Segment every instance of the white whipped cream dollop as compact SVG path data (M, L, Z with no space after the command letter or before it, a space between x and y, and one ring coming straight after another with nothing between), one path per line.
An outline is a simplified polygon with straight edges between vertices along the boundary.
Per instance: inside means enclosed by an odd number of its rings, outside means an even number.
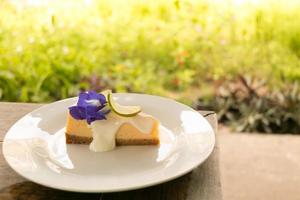
M121 125L125 123L130 123L135 127L141 132L146 134L150 132L153 126L154 121L153 117L144 113L140 113L133 117L122 117L112 112L106 116L108 120L97 120L92 122L90 126L92 131L93 137L93 141L91 142L89 147L91 151L98 152L102 152L111 150L115 148L116 144L116 134Z

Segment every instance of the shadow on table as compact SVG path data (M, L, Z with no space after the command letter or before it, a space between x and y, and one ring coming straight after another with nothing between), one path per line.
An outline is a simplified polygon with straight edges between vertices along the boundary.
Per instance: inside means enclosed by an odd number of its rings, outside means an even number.
M100 198L100 194L84 193L80 193L70 192L53 189L36 184L32 182L26 181L24 182L18 183L7 187L0 190L0 199L3 200L39 200L43 199L52 200L65 200L69 199L76 200L99 200Z

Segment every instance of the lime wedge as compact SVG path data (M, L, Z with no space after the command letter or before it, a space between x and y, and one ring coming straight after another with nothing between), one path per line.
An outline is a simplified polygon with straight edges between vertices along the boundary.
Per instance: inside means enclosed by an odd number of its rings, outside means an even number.
M141 113L141 107L139 106L127 106L121 105L114 101L111 92L108 92L107 96L107 100L110 107L111 107L112 111L121 116L126 117L131 117L137 115L140 111Z

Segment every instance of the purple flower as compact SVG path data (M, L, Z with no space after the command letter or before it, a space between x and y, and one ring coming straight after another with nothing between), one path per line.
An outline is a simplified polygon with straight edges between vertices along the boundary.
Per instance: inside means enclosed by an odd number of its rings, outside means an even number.
M86 119L87 123L89 124L94 121L97 120L101 120L106 119L105 115L109 113L110 111L109 107L108 107L106 99L104 95L102 94L97 93L93 91L89 91L87 92L83 92L79 94L79 98L76 106L72 106L68 108L72 117L78 120L82 120Z

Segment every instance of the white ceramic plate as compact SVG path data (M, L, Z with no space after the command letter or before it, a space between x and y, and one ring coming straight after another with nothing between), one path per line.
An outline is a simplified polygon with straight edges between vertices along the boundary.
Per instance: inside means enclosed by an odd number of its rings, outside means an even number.
M86 192L109 192L129 190L145 187L164 182L175 178L187 173L203 162L212 152L215 142L214 132L211 126L199 113L188 107L173 100L161 97L141 94L126 94L116 93L115 97L117 102L126 105L142 105L143 111L156 117L161 123L160 130L161 146L121 146L112 151L96 153L89 150L87 145L66 145L64 131L68 107L76 103L78 98L72 98L48 104L28 114L15 123L6 134L3 144L3 153L6 160L13 169L22 176L34 182L53 188L71 191Z

